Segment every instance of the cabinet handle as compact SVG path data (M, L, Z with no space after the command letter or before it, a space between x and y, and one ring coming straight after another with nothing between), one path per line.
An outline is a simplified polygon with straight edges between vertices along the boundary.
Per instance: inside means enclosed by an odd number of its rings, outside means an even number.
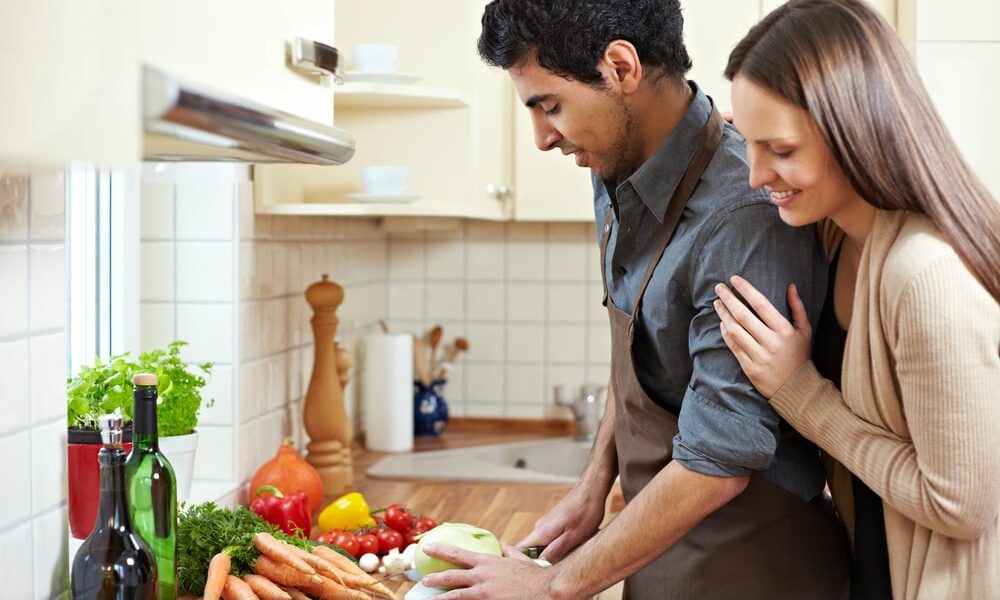
M333 77L338 85L343 83L343 79L339 65L339 53L336 48L313 40L299 37L289 42L289 62L291 67L300 72L310 75L324 77L324 76Z
M497 186L491 183L486 185L486 194L500 200L502 200L512 196L514 191L512 186L502 185Z

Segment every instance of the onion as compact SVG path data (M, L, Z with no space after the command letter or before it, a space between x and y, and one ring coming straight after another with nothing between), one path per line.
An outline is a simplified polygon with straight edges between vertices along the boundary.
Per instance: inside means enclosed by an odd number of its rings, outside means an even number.
M464 568L439 558L429 556L422 551L425 544L433 544L455 546L469 551L490 554L496 556L502 556L501 546L495 535L487 530L466 524L458 523L443 523L423 535L418 542L414 557L414 563L419 573L423 576L433 573L454 569Z

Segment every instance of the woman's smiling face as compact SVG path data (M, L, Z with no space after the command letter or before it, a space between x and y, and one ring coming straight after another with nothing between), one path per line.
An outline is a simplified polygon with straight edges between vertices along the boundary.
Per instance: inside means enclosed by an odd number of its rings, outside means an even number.
M743 75L737 73L732 85L734 124L747 141L747 158L750 165L750 185L754 188L764 188L770 192L771 200L778 207L781 218L790 225L801 226L850 210L860 200L837 163L808 112L782 99Z

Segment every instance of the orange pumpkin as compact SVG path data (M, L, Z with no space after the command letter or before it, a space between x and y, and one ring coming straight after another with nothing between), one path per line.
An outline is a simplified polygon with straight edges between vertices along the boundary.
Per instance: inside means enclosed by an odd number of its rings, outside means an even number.
M300 490L305 492L309 498L311 514L315 513L321 505L324 493L321 477L314 467L307 462L297 453L292 439L288 437L279 448L274 458L263 464L255 473L251 481L249 489L250 502L257 498L255 491L266 484L279 488L286 495ZM272 495L268 492L262 492L261 497Z

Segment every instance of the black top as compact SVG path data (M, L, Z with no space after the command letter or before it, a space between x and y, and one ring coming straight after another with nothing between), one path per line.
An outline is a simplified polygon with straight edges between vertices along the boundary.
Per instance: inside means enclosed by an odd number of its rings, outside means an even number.
M851 474L855 520L852 565L851 596L852 600L892 599L882 500L858 478ZM847 335L837 322L834 307L834 284L840 253L839 248L830 266L827 293L816 330L812 359L819 373L840 388L843 356Z

